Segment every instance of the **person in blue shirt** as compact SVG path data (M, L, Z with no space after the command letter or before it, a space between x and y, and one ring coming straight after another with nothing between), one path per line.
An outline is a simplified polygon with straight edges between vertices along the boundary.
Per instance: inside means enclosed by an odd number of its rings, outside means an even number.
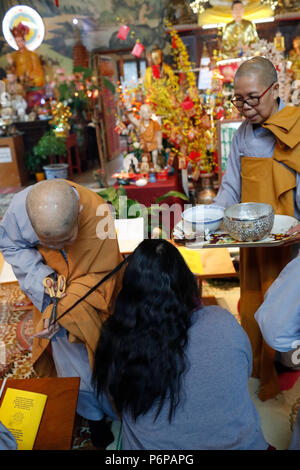
M122 446L123 450L161 449L165 450L202 449L267 449L268 445L263 435L259 416L249 394L248 383L252 367L251 347L247 335L232 314L218 306L202 306L197 282L177 248L168 241L159 239L145 239L129 257L123 280L123 285L116 301L114 312L103 324L101 339L96 349L93 378L99 393L105 392L110 398L116 411L122 420Z

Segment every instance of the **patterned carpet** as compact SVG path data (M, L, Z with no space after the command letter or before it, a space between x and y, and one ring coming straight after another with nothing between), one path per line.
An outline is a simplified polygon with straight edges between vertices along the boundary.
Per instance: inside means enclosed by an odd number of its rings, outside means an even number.
M35 374L32 368L31 359L31 341L30 337L33 332L32 319L32 311L28 301L15 282L0 285L0 378L6 377L13 378L34 378ZM264 434L267 441L279 450L288 448L297 412L300 402L300 372L290 372L279 375L283 391L273 399L262 403L258 398L259 379L251 378L249 382L250 395L260 415ZM210 298L215 297L218 304L230 311L239 322L239 316L237 310L237 302L239 298L239 288L236 280L216 280L203 283L203 295ZM87 421L76 415L73 437L72 450L96 450L91 443ZM116 439L107 449L114 450L119 448L119 437L120 425L116 422L112 422L112 430Z
M37 378L32 366L31 355L31 348L32 344L31 335L33 334L32 309L30 302L24 295L16 283L9 283L0 285L0 378ZM96 450L90 439L90 434L87 421L76 415L74 428L72 450ZM115 437L115 442L110 445L107 449L112 450L116 448L119 436L119 423L114 422L111 427Z
M13 197L21 188L9 188L1 189L0 187L0 222L3 217Z

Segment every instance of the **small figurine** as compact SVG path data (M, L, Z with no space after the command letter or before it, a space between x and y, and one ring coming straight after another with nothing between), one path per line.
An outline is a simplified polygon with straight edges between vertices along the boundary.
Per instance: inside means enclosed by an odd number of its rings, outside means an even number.
M27 103L25 99L20 95L15 95L12 101L12 106L17 113L18 116L20 121L23 121L25 117L27 107Z
M138 172L138 165L139 163L137 159L133 153L128 153L124 159L123 167L124 169L127 173L131 172L136 173Z
M142 161L140 167L140 172L143 173L148 173L150 169L150 165L149 164L147 155L143 155L145 156L142 156Z
M14 110L12 106L10 94L6 92L3 92L0 97L1 107L1 118L7 121L13 121L14 114L15 114Z
M157 119L154 119L152 115L152 111L149 105L143 104L140 109L140 118L139 120L134 117L132 113L128 112L128 116L130 120L136 127L139 136L141 149L146 152L151 154L154 168L158 168L157 162L158 152L162 150L162 136L161 127Z

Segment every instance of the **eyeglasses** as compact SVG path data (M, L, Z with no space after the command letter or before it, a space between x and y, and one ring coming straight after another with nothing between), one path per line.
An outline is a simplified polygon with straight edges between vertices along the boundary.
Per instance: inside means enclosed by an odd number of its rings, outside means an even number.
M231 101L236 108L243 108L245 103L249 106L252 107L258 106L260 102L260 100L276 82L273 82L261 95L257 97L257 96L245 99L239 98L232 99Z

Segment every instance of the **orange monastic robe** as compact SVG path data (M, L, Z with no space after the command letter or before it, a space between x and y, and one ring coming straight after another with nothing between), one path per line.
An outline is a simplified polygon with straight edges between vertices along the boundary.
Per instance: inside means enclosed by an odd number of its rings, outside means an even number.
M17 77L22 79L26 76L30 79L32 87L43 87L45 83L44 76L44 72L38 55L34 52L27 49L21 51L19 50L13 53L12 54L12 58L15 64Z
M141 122L140 129L140 138L141 148L147 152L151 152L154 150L158 149L158 146L157 133L161 128L158 122L152 119L151 118L148 127L145 127Z
M65 246L67 262L60 251L55 250L40 246L38 248L46 263L58 273L66 276L67 282L66 297L59 301L57 311L57 318L122 261L123 257L120 253L117 238L98 238L100 224L104 225L106 231L110 228L111 233L115 234L112 216L108 207L100 196L84 187L68 181L79 192L79 203L82 209L79 215L79 227L77 239L71 244ZM109 279L75 308L64 316L59 322L69 333L69 341L85 343L87 349L91 368L93 364L94 355L103 321L111 314L116 297L121 288L122 276L122 270ZM39 376L47 376L56 375L51 353L49 349L49 339L34 338L32 355L34 368ZM52 310L52 303L42 314L35 308L34 321L35 332L43 330L43 319L50 317Z

